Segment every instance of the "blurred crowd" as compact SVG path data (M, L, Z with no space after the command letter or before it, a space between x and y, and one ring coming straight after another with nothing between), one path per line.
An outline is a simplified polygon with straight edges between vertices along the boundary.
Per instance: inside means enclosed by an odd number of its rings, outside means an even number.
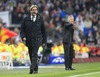
M82 44L88 48L92 46L96 48L100 47L100 0L0 0L0 11L9 11L12 16L12 24L21 24L24 17L28 14L29 14L29 7L33 4L34 4L38 5L39 9L39 12L43 17L46 29L47 30L48 42L51 41L52 44L53 42L53 47L58 46L61 44L62 36L62 29L64 24L67 20L67 16L71 14L72 15L74 16L75 20L76 27L74 33L74 44L75 44L81 47ZM21 28L15 28L14 31L17 32L18 36L11 41L11 43L18 43L20 41L20 37L19 30ZM3 22L1 18L0 20L0 23ZM97 48L95 51L96 52ZM80 49L79 51L81 51Z

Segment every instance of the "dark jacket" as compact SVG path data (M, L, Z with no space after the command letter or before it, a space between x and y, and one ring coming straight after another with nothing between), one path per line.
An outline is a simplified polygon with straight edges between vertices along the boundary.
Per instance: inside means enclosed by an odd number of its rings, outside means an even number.
M73 34L74 32L73 25L68 23L67 21L64 25L63 30L63 42L66 43L72 44L73 42Z
M43 19L39 14L37 14L35 22L34 23L31 19L31 16L30 15L24 18L23 22L22 22L20 34L22 39L25 37L26 39L26 44L28 47L32 46L37 42L38 43L43 42L41 43L46 43L47 39L46 38L46 32L44 24Z

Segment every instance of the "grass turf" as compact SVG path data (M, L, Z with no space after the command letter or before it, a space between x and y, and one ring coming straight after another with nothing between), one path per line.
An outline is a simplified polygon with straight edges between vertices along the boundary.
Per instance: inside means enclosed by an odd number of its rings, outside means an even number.
M96 62L98 63L87 63L73 64L73 67L77 70L71 71L65 71L64 69L64 65L57 65L47 66L40 68L39 69L39 73L37 74L31 74L31 75L27 73L29 73L29 69L20 69L6 70L0 70L0 77L68 77L76 75L81 75L82 73L82 76L77 76L80 77L88 77L86 76L91 77L100 77L100 73L94 74L96 73L85 76L84 74L88 73L99 72L100 72L100 62Z

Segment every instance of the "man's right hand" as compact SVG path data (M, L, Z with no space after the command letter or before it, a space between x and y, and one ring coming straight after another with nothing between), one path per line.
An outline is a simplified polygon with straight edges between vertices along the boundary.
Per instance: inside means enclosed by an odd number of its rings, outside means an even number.
M25 45L26 45L26 38L23 38L22 40Z
M23 38L23 41L26 41L26 38Z

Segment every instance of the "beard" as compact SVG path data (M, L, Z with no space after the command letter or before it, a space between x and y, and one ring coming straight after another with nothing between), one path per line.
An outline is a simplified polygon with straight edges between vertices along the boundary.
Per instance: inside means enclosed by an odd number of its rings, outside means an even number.
M37 14L37 12L33 12L32 14L33 16Z

